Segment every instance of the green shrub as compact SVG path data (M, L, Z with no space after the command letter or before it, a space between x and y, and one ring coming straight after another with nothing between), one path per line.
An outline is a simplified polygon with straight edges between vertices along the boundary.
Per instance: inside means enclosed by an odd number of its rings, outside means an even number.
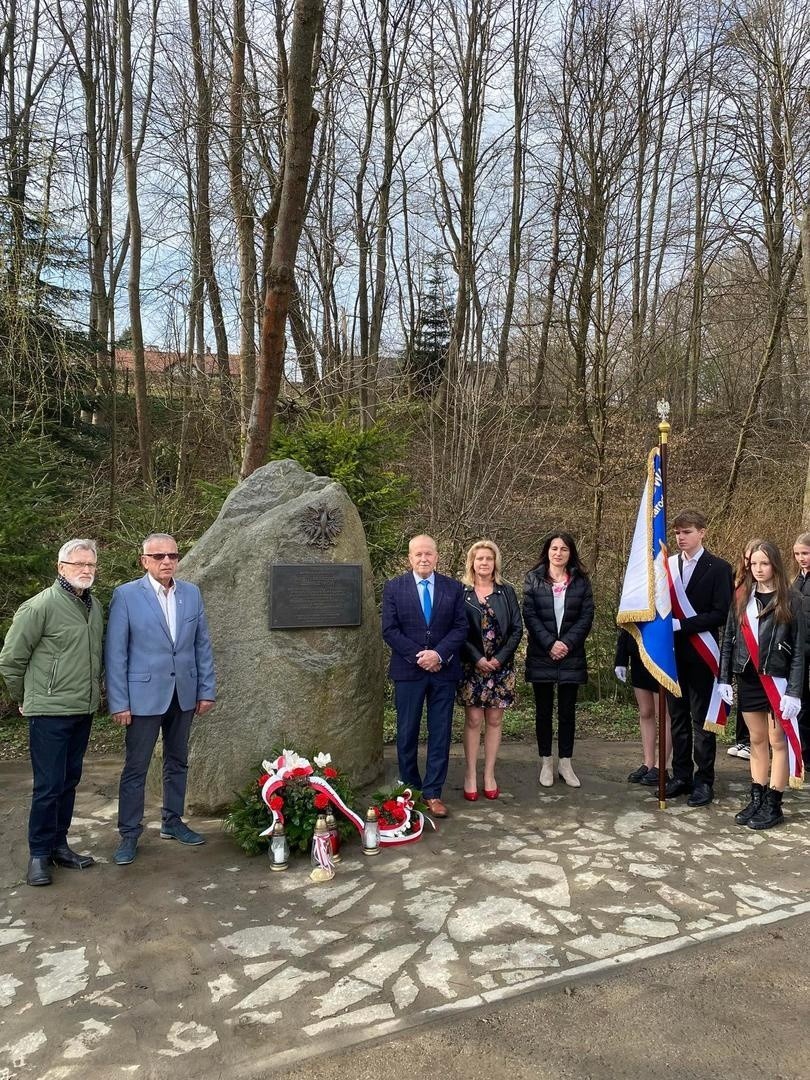
M355 422L343 419L333 421L316 416L288 429L276 428L271 447L270 460L293 458L304 468L318 475L328 476L342 484L358 510L365 532L373 570L381 570L391 558L400 553L403 521L407 512L415 503L415 493L409 480L395 468L404 444L404 434L382 420L365 429Z
M0 488L3 498L3 512L0 516L0 636L4 636L15 610L20 603L44 587L55 576L57 548L66 537L61 536L62 510L71 490L70 481L76 474L66 457L48 436L22 435L0 421Z
M219 511L221 500L217 494L202 493L196 490L185 492L175 490L164 492L158 489L146 490L134 486L117 499L112 525L107 521L98 522L93 534L99 542L99 575L97 581L96 593L104 604L108 604L113 587L144 574L139 556L144 538L152 532L166 532L176 539L181 556L187 552L196 540L210 525Z

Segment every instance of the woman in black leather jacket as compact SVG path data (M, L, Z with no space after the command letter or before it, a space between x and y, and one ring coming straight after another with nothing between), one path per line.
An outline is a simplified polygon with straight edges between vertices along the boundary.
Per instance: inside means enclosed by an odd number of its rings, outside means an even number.
M554 781L552 749L552 721L555 685L557 689L559 775L570 787L580 787L580 782L571 764L575 731L575 707L579 685L587 681L585 642L594 620L594 602L590 580L580 560L574 538L568 532L555 532L545 538L538 564L527 574L524 585L523 615L528 634L526 662L526 681L532 683L536 707L536 732L541 765L539 781L542 786L551 786Z
M467 553L463 578L464 587L464 605L468 622L468 637L461 651L464 675L459 688L458 701L465 706L464 744L465 762L464 796L469 801L477 801L477 761L482 725L485 724L484 745L484 796L496 800L500 794L494 771L501 739L503 712L515 703L515 682L514 655L524 632L516 592L501 576L501 553L494 541L482 540L472 545Z
M799 711L804 668L804 621L799 600L790 590L779 549L768 541L761 541L751 549L746 577L737 590L727 620L720 658L719 692L730 705L733 699L731 679L736 678L738 701L750 733L751 743L750 763L752 782L750 802L734 817L737 823L758 830L770 828L783 820L782 797L789 775L788 738L793 743L799 739L796 721ZM798 750L799 767L802 753Z

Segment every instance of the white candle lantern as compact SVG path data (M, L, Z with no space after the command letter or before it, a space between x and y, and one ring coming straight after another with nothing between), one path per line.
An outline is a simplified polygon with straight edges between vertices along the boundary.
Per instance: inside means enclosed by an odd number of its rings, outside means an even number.
M366 820L363 831L363 854L369 856L380 854L380 839L379 824L376 812L374 808L370 807L366 816Z
M281 822L277 822L274 827L271 836L269 855L271 870L276 871L282 871L288 869L290 850L284 827Z

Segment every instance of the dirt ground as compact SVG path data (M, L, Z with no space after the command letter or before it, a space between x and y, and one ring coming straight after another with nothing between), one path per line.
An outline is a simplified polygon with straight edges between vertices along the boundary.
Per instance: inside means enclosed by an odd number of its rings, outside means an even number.
M764 836L732 824L747 783L745 764L720 755L716 802L692 811L680 799L661 812L653 793L625 784L626 773L636 765L636 746L583 738L576 750L583 788L538 790L532 752L524 745L504 747L499 778L504 794L495 804L462 802L460 751L455 747L446 795L452 816L417 844L367 860L351 845L329 886L311 886L305 859L274 875L263 858L246 859L215 820L192 820L209 841L193 850L158 838L159 807L150 806L137 861L128 867L113 866L118 758L88 759L71 840L100 861L86 872L57 871L51 888L25 886L28 763L0 763L0 1080L100 1080L129 1075L144 1080L296 1078L442 1076L450 1080L647 1077L795 1080L810 1076L810 893L810 793L787 797L788 824Z

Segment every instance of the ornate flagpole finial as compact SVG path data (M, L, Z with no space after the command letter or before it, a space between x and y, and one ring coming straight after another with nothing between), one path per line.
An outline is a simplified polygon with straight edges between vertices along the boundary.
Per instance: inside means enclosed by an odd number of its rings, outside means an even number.
M658 399L656 407L658 416L660 421L658 427L662 442L666 442L668 434L672 430L668 420L670 412L670 402L664 399Z

